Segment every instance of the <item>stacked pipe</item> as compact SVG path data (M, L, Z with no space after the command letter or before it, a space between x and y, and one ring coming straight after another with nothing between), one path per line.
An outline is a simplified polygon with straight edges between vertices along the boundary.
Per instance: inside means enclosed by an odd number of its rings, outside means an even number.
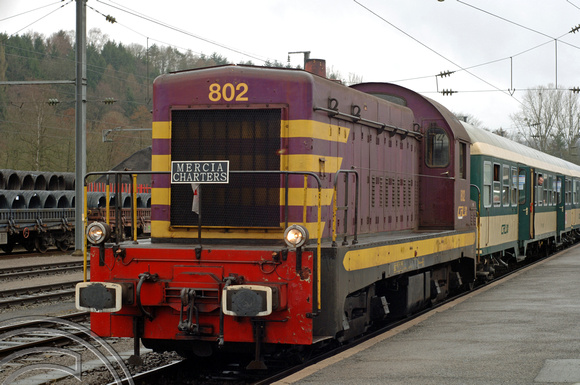
M18 244L30 252L35 248L40 252L45 252L49 246L53 245L62 251L67 251L74 242L75 194L75 174L31 171L21 171L9 169L0 169L0 234L2 241L0 248L4 253L11 253L14 245ZM109 203L105 192L93 192L95 186L89 183L86 198L89 217L97 215L99 221L104 214L107 202L113 209L116 205L116 196L114 192L109 193ZM132 189L132 185L128 184L122 186L121 200L120 205L124 210L130 209L133 203L131 194L126 192ZM137 186L136 204L137 208L151 208L151 203L150 193L141 193L142 189ZM149 217L149 214L139 213L140 216ZM111 186L109 191L114 191L115 186ZM143 191L151 191L149 186ZM44 226L39 229L37 225Z
M19 209L58 208L67 208L74 207L74 194L75 182L74 173L62 173L31 171L24 171L9 169L0 169L0 209Z
M66 190L50 191L24 190L0 190L0 209L25 209L54 208L75 208L75 192ZM106 197L105 193L97 192L87 192L87 208L104 208L106 205ZM138 207L150 207L150 198L149 194L142 194L144 197L138 197ZM129 194L122 194L122 207L125 208L131 207L131 198ZM115 204L115 195L113 192L110 196L110 204L113 208Z
M51 172L29 171L23 171L8 169L0 169L0 190L25 190L74 191L75 185L75 177L74 173L59 173Z

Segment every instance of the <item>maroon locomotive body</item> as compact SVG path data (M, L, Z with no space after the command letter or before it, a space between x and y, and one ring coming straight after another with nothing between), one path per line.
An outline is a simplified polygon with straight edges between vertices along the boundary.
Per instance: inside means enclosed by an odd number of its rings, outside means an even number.
M167 74L154 82L151 242L102 243L91 248L91 281L78 290L80 307L92 310L91 328L101 336L135 337L156 350L175 350L209 356L216 348L251 351L257 363L265 350L307 347L324 340L345 340L363 332L379 320L412 312L445 297L447 293L475 280L475 216L469 197L469 140L462 126L445 108L408 90L388 84L365 84L350 88L305 71L241 66L226 66Z

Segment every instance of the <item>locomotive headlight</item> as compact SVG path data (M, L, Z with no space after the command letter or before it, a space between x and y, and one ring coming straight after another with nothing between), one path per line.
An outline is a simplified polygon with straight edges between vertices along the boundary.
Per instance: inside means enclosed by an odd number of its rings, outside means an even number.
M87 226L86 233L87 239L91 244L98 245L108 240L110 236L111 232L110 226L105 223L101 222L92 222Z
M305 244L308 240L309 235L307 230L305 227L298 225L291 225L285 230L284 235L284 239L288 246L293 247L299 247Z

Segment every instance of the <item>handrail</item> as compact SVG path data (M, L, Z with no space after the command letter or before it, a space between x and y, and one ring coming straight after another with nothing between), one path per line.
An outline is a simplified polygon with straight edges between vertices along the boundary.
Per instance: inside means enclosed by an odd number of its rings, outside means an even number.
M423 134L417 131L413 131L394 126L392 125L363 118L359 115L345 113L338 110L338 102L334 99L330 98L329 101L329 108L321 107L314 107L313 110L327 112L329 117L331 117L347 121L357 123L373 128L377 129L377 135L381 135L384 131L388 131L391 137L397 134L401 135L402 139L405 139L408 135L419 141L423 136Z
M479 261L481 254L480 237L481 231L480 227L481 205L481 192L480 187L474 184L470 184L470 187L474 187L477 191L478 198L477 207L476 218L477 224L476 222L477 234L477 251L476 249L477 260L478 264L481 261Z
M357 170L343 170L341 169L336 172L334 180L333 209L333 223L332 246L336 247L336 240L337 232L336 234L337 210L340 209L345 211L344 220L344 237L342 245L347 245L348 229L348 212L349 208L348 201L349 196L348 191L348 185L349 187L348 178L345 184L345 206L341 207L337 207L337 186L339 175L343 173L348 177L349 172L355 174L356 181L355 182L355 211L354 232L353 245L358 243L357 235L358 237L358 216L359 194L359 176Z
M315 296L316 300L316 309L321 310L321 240L322 236L321 223L321 212L322 190L322 186L320 178L316 173L307 171L294 171L262 170L231 170L229 174L279 174L285 176L285 206L284 211L285 223L285 227L288 228L288 214L289 210L288 193L289 189L288 182L288 175L303 175L305 178L305 185L307 176L312 176L317 183L318 187L317 218L317 253L315 266L317 271L316 274L317 284L316 286L317 292ZM315 304L313 300L313 309L315 308Z
M307 177L310 176L314 178L317 184L318 193L317 210L317 253L315 266L317 271L316 274L317 283L315 287L317 291L316 296L316 304L313 300L313 309L321 310L321 237L322 239L321 218L322 184L320 179L317 173L306 171L255 170L229 170L230 174L275 174L284 175L285 179L285 203L284 214L285 226L288 227L289 200L288 197L288 179L289 175L303 175L305 179L305 187L307 190ZM105 172L90 172L85 175L84 180L85 201L83 224L83 233L84 233L88 222L87 211L87 178L91 176L107 176L107 187L109 183L109 176L114 175L118 180L116 184L118 189L116 203L115 219L116 223L121 223L119 210L117 209L121 203L120 183L122 175L129 175L135 179L137 175L167 175L172 173L169 171L107 171ZM86 237L84 237L85 241L83 250L84 262L84 280L86 283L87 277L87 250ZM198 236L201 245L201 221L198 222ZM137 207L133 203L132 212L133 218L136 218ZM133 196L136 190L132 187L131 194ZM108 205L109 199L107 195L106 199ZM358 200L358 186L357 188L357 202ZM121 239L117 236L117 242ZM119 228L118 224L115 228ZM307 202L304 202L305 207Z
M123 232L120 228L121 218L121 208L122 202L121 195L121 177L128 174L132 179L136 179L136 175L151 175L170 174L170 171L105 171L103 172L90 172L86 174L83 181L84 187L83 227L83 234L85 233L88 222L88 204L87 197L88 189L87 178L91 176L106 176L106 223L110 225L110 207L109 203L110 193L110 175L115 176L116 186L116 190L115 219L117 236L116 238L118 243ZM83 249L83 281L87 281L88 262L87 257L87 241L85 235ZM132 226L136 224L135 219L137 215L137 209L136 204L132 204ZM132 202L136 202L136 193L135 184L132 183L133 186L131 190ZM137 232L135 227L132 232L135 242Z

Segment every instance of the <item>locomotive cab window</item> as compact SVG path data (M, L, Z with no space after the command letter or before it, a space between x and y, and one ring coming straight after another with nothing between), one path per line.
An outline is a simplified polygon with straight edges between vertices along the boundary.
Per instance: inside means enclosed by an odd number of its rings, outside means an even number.
M467 152L466 147L466 143L461 142L459 145L459 162L460 160L459 168L460 176L463 180L467 178L466 169L467 159L466 161Z
M427 147L426 152L426 162L427 166L436 168L441 167L447 167L449 163L450 153L450 141L448 135L442 128L436 127L432 127L428 129L426 136L427 137L426 144Z

